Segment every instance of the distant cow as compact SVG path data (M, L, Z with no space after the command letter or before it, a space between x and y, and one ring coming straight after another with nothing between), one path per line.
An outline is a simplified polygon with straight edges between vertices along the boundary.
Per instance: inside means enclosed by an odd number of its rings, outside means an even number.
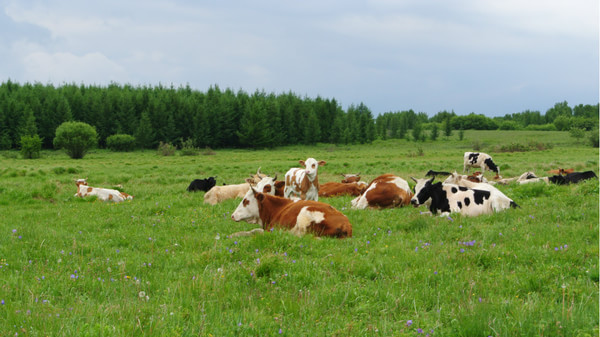
M558 168L560 169L552 170L551 170L547 172L556 175L565 175L570 173L574 173L574 169L572 168L568 169Z
M578 183L581 181L594 178L597 178L596 174L592 171L587 171L583 172L576 172L570 173L564 176L560 175L556 175L548 178L550 182L560 185L567 184Z
M358 197L351 201L352 207L354 209L364 209L368 207L375 208L402 207L401 206L410 204L410 202L412 195L408 183L403 179L392 174L385 174L376 178L369 184L364 192Z
M246 193L249 189L250 185L247 178L247 182L242 184L227 185L219 186L215 186L208 191L204 196L204 203L207 203L211 205L215 205L226 200L236 198L243 198Z
M358 174L343 174L341 175L345 178L340 182L343 183L356 183L360 181L360 173Z
M442 216L446 216L452 213L460 213L466 216L475 216L485 214L491 214L495 211L498 211L512 207L515 208L519 206L511 200L498 195L494 195L489 191L469 188L452 184L432 183L435 178L427 179L418 179L412 178L416 183L414 196L410 202L416 207L423 204L428 200L432 199L429 208L434 215L440 212ZM503 207L495 208L493 205L500 205Z
M88 186L86 179L76 179L77 193L73 196L77 197L96 196L98 199L104 201L121 202L125 200L132 200L133 196L123 192L114 189L110 189L94 187Z
M329 197L345 195L358 196L366 189L367 185L354 182L350 183L346 183L328 182L320 185L318 193L320 197Z
M253 222L256 218L266 232L276 227L288 229L293 233L299 236L308 233L312 233L317 236L327 236L339 238L352 237L352 227L347 217L328 204L310 200L300 200L294 201L289 199L258 192L251 188L251 193L245 196L232 215L232 220L239 221L249 219Z
M483 173L486 169L490 171L495 172L497 177L499 178L499 169L497 165L493 162L492 157L485 153L479 152L464 152L464 161L463 172L468 172L470 167L480 167Z
M452 175L451 174L450 172L442 171L437 171L429 170L426 174L426 176L431 177L435 177L439 175L446 176Z
M208 191L213 187L216 185L216 177L208 177L210 178L200 179L196 179L191 182L187 189L188 192L201 191L207 192Z
M313 158L309 158L305 161L301 160L298 162L305 168L293 168L288 171L285 176L285 181L284 196L287 198L294 196L298 197L303 200L313 200L318 201L318 194L319 186L317 174L318 174L318 167L326 164L326 161L318 161Z

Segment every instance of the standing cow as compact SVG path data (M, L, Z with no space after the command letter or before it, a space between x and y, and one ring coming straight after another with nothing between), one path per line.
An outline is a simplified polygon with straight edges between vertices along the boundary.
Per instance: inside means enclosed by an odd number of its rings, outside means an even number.
M318 161L313 158L309 158L305 161L300 159L299 163L305 168L293 168L288 171L285 176L285 181L284 196L287 198L294 196L298 197L303 200L311 200L318 201L318 194L319 186L317 174L318 172L318 167L326 164L326 161Z
M493 161L491 156L485 153L481 152L464 152L464 161L463 172L468 172L470 167L476 167L481 168L482 172L485 172L485 169L496 173L496 178L500 178L499 173L499 169L497 165Z

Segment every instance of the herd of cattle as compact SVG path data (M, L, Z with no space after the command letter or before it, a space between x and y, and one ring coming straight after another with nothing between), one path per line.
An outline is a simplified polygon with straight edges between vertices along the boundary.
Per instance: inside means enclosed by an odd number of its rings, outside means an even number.
M236 233L232 236L249 235L276 227L286 229L298 235L312 233L316 236L327 236L341 238L352 237L352 227L347 217L330 205L319 201L319 197L330 197L342 195L356 196L351 202L352 209L400 207L411 204L415 207L426 205L431 213L446 216L452 213L459 213L465 216L488 214L519 206L493 185L514 182L521 184L540 182L559 184L570 184L597 177L593 171L575 172L571 169L551 171L554 175L547 177L538 177L532 172L526 172L518 177L503 179L497 166L489 155L479 152L465 152L463 173L473 167L482 169L471 175L429 170L425 175L432 178L411 178L416 184L412 191L405 179L392 174L384 174L367 183L360 180L360 174L344 174L342 182L318 183L318 168L327 163L313 158L298 161L302 167L290 169L285 175L285 180L281 181L260 172L260 168L241 184L216 186L216 177L193 180L187 188L188 192L205 191L204 202L213 205L229 199L243 198L231 216L234 221L244 221L261 225L260 229ZM134 198L130 195L115 189L88 187L86 179L78 179L76 197L97 196L99 200L119 202ZM494 180L487 181L483 174L487 170L495 173ZM435 176L446 176L446 180L434 183Z

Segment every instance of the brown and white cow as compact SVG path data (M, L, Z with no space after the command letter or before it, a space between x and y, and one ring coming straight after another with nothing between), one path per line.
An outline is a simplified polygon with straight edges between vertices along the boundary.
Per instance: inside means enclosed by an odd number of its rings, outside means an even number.
M355 182L349 183L345 183L329 182L323 184L319 186L319 192L318 190L319 197L329 197L345 195L358 196L362 194L368 185Z
M409 205L412 195L410 188L406 180L392 174L384 174L374 179L360 196L351 201L352 207L354 209L364 209L368 207L377 208L400 207L404 205Z
M274 196L256 191L252 188L250 193L245 196L232 215L233 221L257 221L266 232L276 227L290 230L294 234L299 236L310 232L316 236L326 236L340 238L352 237L352 227L347 217L330 205L316 201L308 200L292 200L285 198Z
M88 186L86 179L76 179L77 193L73 196L77 197L96 196L98 199L104 201L121 202L125 200L132 200L133 196L123 192L114 189L110 189L94 187Z
M356 174L343 174L341 175L345 178L340 182L343 183L356 183L360 181L360 173Z
M293 168L288 171L285 176L285 182L284 195L286 198L290 198L294 196L298 197L303 200L313 200L318 201L318 192L319 188L318 177L318 167L326 164L326 161L318 161L313 158L309 158L305 161L300 159L299 163L305 167L303 168Z

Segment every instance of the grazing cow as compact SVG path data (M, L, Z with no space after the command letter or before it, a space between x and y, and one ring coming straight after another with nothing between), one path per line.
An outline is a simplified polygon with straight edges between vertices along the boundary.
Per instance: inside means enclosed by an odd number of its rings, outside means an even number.
M346 183L328 182L320 185L318 193L320 197L330 197L344 195L358 196L362 194L367 186L356 182Z
M76 179L77 193L73 196L77 197L96 196L99 200L106 201L121 202L125 200L132 200L133 196L123 192L113 189L100 188L88 186L86 179Z
M339 238L352 237L352 227L347 217L330 205L316 201L308 200L300 200L294 201L289 199L258 192L251 188L251 193L245 196L232 215L233 221L240 221L248 219L252 221L256 220L262 227L266 231L270 230L275 227L288 229L293 233L299 236L308 233L312 233L317 236L327 236Z
M187 189L188 192L202 191L206 192L216 185L216 177L208 177L210 178L200 179L196 179L191 182Z
M292 195L296 196L303 200L313 200L318 201L318 194L319 186L317 174L318 174L318 167L326 164L326 161L318 161L313 158L309 158L305 161L301 160L298 162L305 167L303 168L293 168L288 171L285 176L285 181L284 196L289 199Z
M426 174L426 176L431 177L435 177L439 175L448 176L452 174L450 172L442 171L437 171L429 170Z
M360 181L360 173L358 174L343 174L341 175L345 178L340 182L343 183L355 183Z
M375 208L402 207L401 206L409 204L412 196L408 183L403 179L392 174L384 174L374 179L360 196L351 201L352 207L354 209L364 209L368 207Z
M418 179L412 178L416 183L414 196L410 201L416 207L423 204L428 200L432 199L429 208L432 214L436 214L440 211L442 216L446 216L452 213L458 212L466 216L475 216L483 214L491 214L495 211L499 211L511 207L519 207L513 201L500 195L495 195L488 191L469 188L452 184L432 183L435 178L427 179Z
M583 172L573 172L568 174L564 176L560 175L556 175L548 178L550 182L560 185L567 184L578 183L581 181L594 178L597 178L596 174L592 171L587 171Z
M493 162L492 157L485 153L479 152L464 152L464 159L463 174L466 170L468 172L470 167L480 167L483 173L486 169L496 173L496 178L500 178L499 173L499 169L497 165Z

